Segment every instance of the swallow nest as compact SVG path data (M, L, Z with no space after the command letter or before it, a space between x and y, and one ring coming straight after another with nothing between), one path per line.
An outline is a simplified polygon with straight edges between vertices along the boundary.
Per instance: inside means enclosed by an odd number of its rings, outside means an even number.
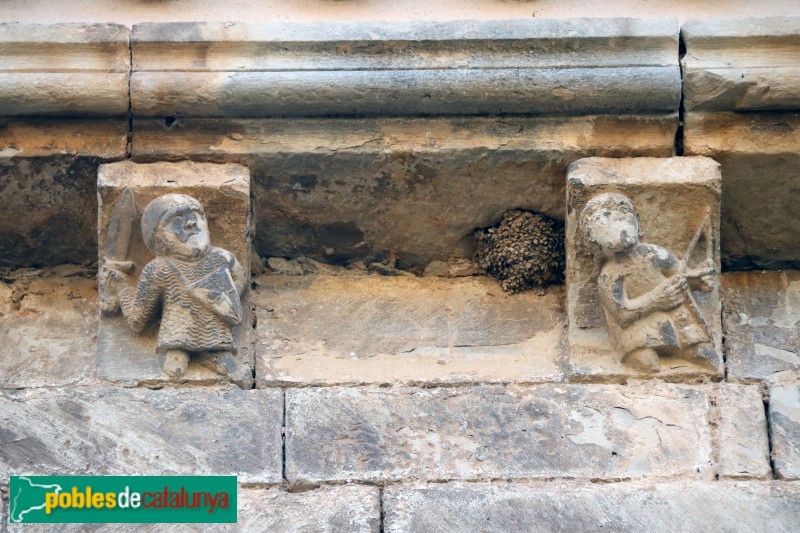
M540 290L549 285L563 283L565 265L564 242L564 227L562 222L541 214L522 210L513 210L506 212L496 226L476 231L474 235L476 246L476 263L499 281L503 289L511 294L533 289Z

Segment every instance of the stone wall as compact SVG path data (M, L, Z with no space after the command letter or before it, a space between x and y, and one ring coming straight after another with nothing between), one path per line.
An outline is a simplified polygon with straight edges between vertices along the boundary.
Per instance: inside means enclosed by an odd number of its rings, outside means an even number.
M726 272L720 280L724 360L719 372L693 375L674 368L654 376L586 371L570 363L565 287L508 295L490 278L417 276L430 261L470 257L472 230L492 224L509 208L525 208L566 219L566 167L580 158L705 155L722 163L721 257L729 269L798 268L798 118L797 54L799 19L736 22L606 19L600 20L366 24L278 24L0 25L0 204L6 214L0 222L0 528L10 531L8 477L19 474L226 474L239 476L239 529L280 531L575 530L685 530L794 531L800 512L800 276L792 270ZM184 161L245 164L251 170L256 254L304 260L253 262L254 389L217 384L112 382L98 368L98 298L93 263L97 255L97 167L112 161ZM401 268L370 273L363 263L388 259ZM74 526L72 530L140 530L141 526Z
M186 160L245 163L253 171L257 253L263 256L310 256L329 262L382 259L391 253L404 268L421 270L430 261L471 255L471 231L494 223L507 208L525 208L564 218L563 174L570 162L588 156L633 156L706 155L723 163L722 249L724 266L734 269L797 267L799 244L793 224L796 214L797 103L794 60L798 38L796 18L742 23L687 21L680 31L675 20L587 19L558 21L532 20L467 22L222 24L210 23L143 23L130 28L111 24L0 25L0 115L4 116L0 130L1 199L13 215L1 222L0 265L30 266L88 262L94 258L94 181L98 164L128 158L139 161ZM68 237L54 233L64 223L75 229ZM679 61L681 41L685 48L682 83Z

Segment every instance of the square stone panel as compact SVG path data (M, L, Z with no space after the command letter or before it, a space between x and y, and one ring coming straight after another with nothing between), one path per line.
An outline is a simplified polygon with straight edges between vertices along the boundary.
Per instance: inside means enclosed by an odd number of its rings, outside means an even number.
M111 215L122 191L126 188L132 188L136 202L137 214L127 259L136 263L136 277L153 256L143 242L140 225L142 211L151 200L163 194L174 193L186 194L197 199L205 209L212 245L232 252L249 275L250 269L250 240L252 233L250 205L250 187L249 172L246 167L233 164L220 165L194 162L139 164L127 161L101 166L98 175L98 194L99 204L98 235L99 255L103 258L106 248L108 227ZM101 315L98 343L98 372L101 377L115 382L150 385L168 383L172 380L160 370L156 351L157 323L152 324L139 335L131 331L121 314L110 316ZM251 342L252 318L248 289L242 297L243 319L233 330L238 347L238 356L243 365L254 367ZM181 381L197 383L225 383L229 377L219 375L193 362ZM243 384L245 388L252 385L252 381Z
M542 295L531 292L513 295L505 294L494 279L483 277L450 279L350 274L346 272L341 275L264 275L257 278L252 298L257 307L256 381L258 386L381 383L450 384L484 382L528 382L559 381L562 375L564 330L563 289L554 287Z
M800 271L765 272L729 272L722 277L723 304L723 325L725 333L725 345L729 379L748 381L755 380L769 380L785 377L797 376L800 371Z
M672 252L678 261L683 260L695 235L701 234L688 262L691 268L706 260L712 260L718 273L720 268L719 239L719 219L721 178L718 165L710 159L702 157L681 158L633 158L623 159L589 158L574 162L568 174L566 239L569 335L569 372L576 380L622 380L647 374L620 361L623 355L613 341L598 289L599 266L583 242L579 226L582 211L589 200L602 193L619 193L629 198L638 212L642 237L639 241L661 247ZM703 376L722 377L722 351L718 276L710 293L692 291L684 296L682 307L692 317L694 313L686 301L691 296L712 340L719 362L714 369L672 356L660 356L660 376L670 380L680 380ZM647 317L627 327L625 335L641 327ZM707 215L710 221L710 243L702 229ZM701 323L700 319L692 318L690 322Z

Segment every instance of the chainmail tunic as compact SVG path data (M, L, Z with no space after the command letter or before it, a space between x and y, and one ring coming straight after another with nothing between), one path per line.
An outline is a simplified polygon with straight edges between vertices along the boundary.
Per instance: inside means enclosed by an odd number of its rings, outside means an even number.
M243 268L231 253L221 248L210 247L208 252L196 262L158 256L144 267L135 291L126 285L119 288L120 302L129 325L136 332L142 331L161 309L161 320L157 344L157 352L174 349L192 352L235 350L235 344L231 327L210 309L197 303L190 294L186 283L172 267L170 262L180 271L189 283L193 283L223 267L227 266L239 295L244 291L246 276Z

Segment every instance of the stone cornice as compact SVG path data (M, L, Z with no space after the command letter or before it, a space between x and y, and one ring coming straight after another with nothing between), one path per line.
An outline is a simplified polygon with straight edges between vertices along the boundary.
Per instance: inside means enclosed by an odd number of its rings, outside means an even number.
M685 106L687 110L714 111L800 110L800 17L775 17L771 18L739 19L711 21L699 20L688 21L681 30L687 53L683 59Z
M562 21L534 20L384 23L302 24L230 24L182 23L134 25L133 33L132 113L143 116L270 117L531 114L647 113L676 111L679 99L679 73L676 62L677 26L675 20L579 19Z
M73 24L41 25L0 23L0 116L113 116L124 115L129 111L128 80L130 68L130 30L123 26L112 24Z
M61 116L66 117L133 116L262 117L403 116L514 114L526 115L651 114L674 113L679 106L678 23L670 19L594 19L548 20L527 19L498 21L226 24L204 23L147 23L128 28L112 24L0 25L0 116Z

